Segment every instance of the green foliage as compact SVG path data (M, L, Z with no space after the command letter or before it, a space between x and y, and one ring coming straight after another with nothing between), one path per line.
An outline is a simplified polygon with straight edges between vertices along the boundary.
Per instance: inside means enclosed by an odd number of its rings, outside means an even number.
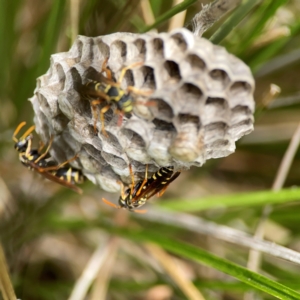
M260 274L246 270L248 250L194 233L186 228L177 229L156 220L140 220L130 215L123 228L118 225L124 214L101 204L101 197L116 199L118 196L106 195L91 184L85 187L85 194L82 198L67 191L58 192L52 183L45 183L20 165L16 153L12 153L11 135L18 122L24 120L32 124L33 112L27 99L33 95L36 78L47 71L52 53L67 51L72 43L70 35L70 18L73 1L53 0L38 2L31 0L21 1L17 0L11 1L0 0L0 55L1 59L0 88L1 109L0 114L0 197L1 228L0 235L10 268L17 296L22 299L67 299L93 251L109 235L117 235L125 241L120 246L108 291L110 299L120 299L124 293L128 299L142 299L150 289L162 285L170 287L174 299L186 299L184 293L168 276L157 269L142 246L146 243L155 243L176 256L189 271L195 285L207 299L242 299L245 293L256 290L260 298L299 299L299 266L270 257L263 257ZM237 145L237 152L226 158L206 163L202 169L194 169L184 173L171 186L165 196L170 200L160 199L158 205L166 211L190 212L230 227L253 233L260 218L260 212L266 204L273 205L274 210L270 217L273 227L267 230L267 236L289 248L299 248L299 207L300 189L292 187L299 184L300 154L296 156L285 183L286 188L277 192L269 191L279 164L299 120L300 87L299 82L299 57L293 54L299 53L300 28L298 0L291 1L281 0L273 1L247 0L219 21L205 36L215 43L220 43L232 53L243 59L251 68L256 76L256 102L260 113L256 125L256 131ZM78 29L79 34L96 36L118 31L141 32L154 28L164 31L168 29L168 20L180 11L189 10L187 15L201 10L201 2L193 0L186 0L172 8L172 1L154 0L149 1L156 21L148 26L144 23L138 0L102 1L81 1ZM271 82L279 85L282 91L279 99L274 101L278 108L271 109L264 101ZM207 276L202 265L208 266L212 277Z

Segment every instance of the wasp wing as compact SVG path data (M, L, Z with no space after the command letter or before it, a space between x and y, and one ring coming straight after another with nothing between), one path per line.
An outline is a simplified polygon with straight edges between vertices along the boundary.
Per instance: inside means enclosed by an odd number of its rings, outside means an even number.
M30 167L47 179L57 183L76 192L80 194L82 194L82 189L79 188L75 185L65 180L63 180L54 175L47 171L43 172L43 171L44 170L34 163L29 161L30 162L27 162Z
M145 185L144 187L139 194L134 197L132 201L134 202L139 200L140 199L146 197L148 200L156 194L161 192L162 191L164 192L170 183L176 179L180 174L180 172L176 172L176 173L172 175L169 179L167 179L163 177L156 177L158 178L154 179L151 177Z

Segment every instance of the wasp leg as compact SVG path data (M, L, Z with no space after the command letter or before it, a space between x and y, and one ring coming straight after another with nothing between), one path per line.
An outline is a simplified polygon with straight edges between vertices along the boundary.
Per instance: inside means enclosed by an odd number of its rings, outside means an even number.
M145 96L150 96L153 92L154 91L149 91L141 90L132 86L128 86L127 89L128 92L133 92L135 94Z
M75 155L75 156L70 159L69 159L62 163L56 166L47 167L43 168L40 168L40 172L46 172L60 169L61 168L65 165L73 161L78 158L78 154Z
M112 80L112 75L111 70L107 68L107 64L109 57L108 57L103 61L101 73L104 72L106 73L106 77L108 80Z
M131 187L130 185L131 193L130 191L131 195L133 194L133 190L135 185L134 174L133 172L131 163L129 163L129 168L131 179Z
M108 135L105 129L105 121L104 114L108 111L111 106L109 103L108 105L107 105L100 110L101 128L102 126L101 130L103 134L107 137L108 137Z
M98 117L98 109L97 105L101 104L104 101L100 100L91 100L90 102L92 110L93 117L94 121L94 133L97 133L97 126L96 128Z
M116 112L118 113L118 118L117 125L119 128L122 124L123 116L124 116L124 112L120 111Z
M145 176L141 186L136 194L137 197L141 192L144 186L148 180L148 165L147 163L145 170Z
M121 71L121 72L118 82L120 85L125 75L127 70L131 69L138 66L142 66L143 64L143 62L137 62L135 63L128 65L130 66L124 67Z
M36 164L47 155L51 147L54 137L52 136L51 136L48 146L45 152L37 158L34 162Z
M161 197L165 192L169 185L169 184L165 186L161 191L156 194L157 197Z

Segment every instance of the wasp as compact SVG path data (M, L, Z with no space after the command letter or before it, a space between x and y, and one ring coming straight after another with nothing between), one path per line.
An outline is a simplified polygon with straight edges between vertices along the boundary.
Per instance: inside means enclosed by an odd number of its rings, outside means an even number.
M81 194L82 190L75 185L75 183L82 183L85 179L85 178L81 171L71 167L63 167L68 163L72 161L78 157L76 156L68 160L61 164L57 165L52 161L48 159L50 158L49 152L52 142L52 138L45 152L41 153L43 146L38 149L32 149L32 141L33 137L31 133L35 128L35 126L31 126L23 135L20 139L16 137L20 131L27 123L22 121L16 129L13 135L13 139L15 143L14 147L19 153L19 159L23 165L30 169L35 171L40 174L46 178L72 190L76 192Z
M180 174L181 172L178 171L174 173L174 166L162 167L148 179L148 164L146 167L144 180L134 183L134 177L131 165L129 165L130 172L132 184L125 192L123 184L121 186L121 195L118 201L119 206L112 203L104 198L102 200L107 204L116 208L123 208L135 212L143 213L143 210L135 210L142 206L152 197L156 194L159 198L163 195L170 183L176 179Z
M123 115L133 112L134 103L136 102L134 97L133 97L132 93L138 94L146 96L151 94L153 92L147 91L142 91L132 86L128 86L126 91L120 87L127 70L134 68L143 64L142 62L137 62L123 68L119 78L116 82L113 80L111 70L107 68L108 57L103 62L101 71L99 77L99 81L88 81L82 89L82 93L85 98L89 100L91 105L94 122L94 132L97 132L96 125L98 117L98 105L105 101L106 105L100 110L101 130L103 134L107 136L105 129L104 122L104 114L109 110L114 102L116 106L116 111L119 115L118 126L120 126L122 121ZM101 74L106 73L106 77Z

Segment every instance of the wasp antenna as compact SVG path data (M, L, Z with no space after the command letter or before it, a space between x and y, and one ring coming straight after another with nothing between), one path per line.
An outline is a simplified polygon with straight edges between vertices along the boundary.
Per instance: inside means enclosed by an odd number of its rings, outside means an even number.
M121 70L121 73L119 78L118 83L121 83L125 75L126 71L133 68L138 66L142 66L143 64L143 62L136 62L134 63L133 63L125 67Z
M131 210L136 213L143 214L147 212L147 210Z
M21 140L26 139L26 137L30 135L31 132L35 129L35 125L32 125L23 135L20 139ZM25 124L27 123L25 122L24 122Z
M133 194L134 186L135 186L134 175L132 168L132 166L130 162L129 164L129 168L131 179L131 188L130 186L131 190L131 195Z
M144 101L137 100L136 103L140 105L147 106L145 107L150 107L157 106L157 102L153 100L149 100L146 102L142 102Z
M113 203L104 198L102 198L102 201L106 204L113 207L118 209L122 207L116 205L116 204Z
M16 142L18 142L18 138L17 140L16 136L18 134L22 127L26 125L26 122L24 121L20 123L15 130L13 134L13 140Z

